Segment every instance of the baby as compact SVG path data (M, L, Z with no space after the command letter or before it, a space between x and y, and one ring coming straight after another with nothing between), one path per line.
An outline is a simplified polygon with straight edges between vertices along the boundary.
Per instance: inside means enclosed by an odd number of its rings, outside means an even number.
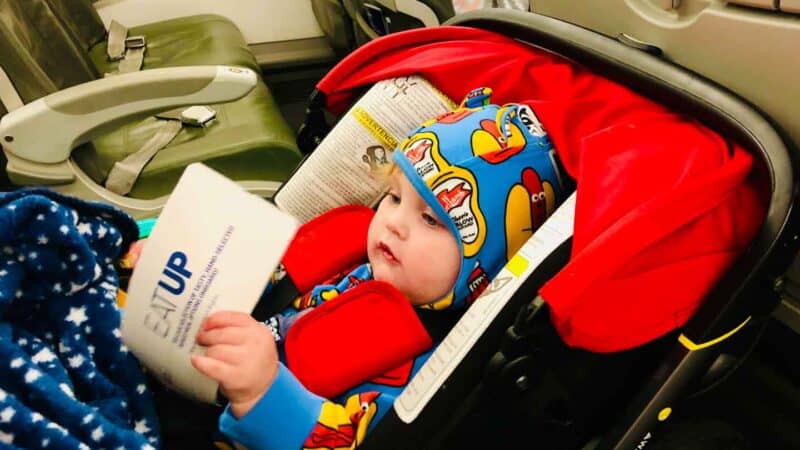
M207 348L205 354L191 356L194 367L217 382L230 403L220 418L220 431L248 448L351 448L359 445L437 345L420 318L422 310L461 310L477 298L490 281L564 197L553 150L530 107L518 104L500 106L487 104L491 90L483 88L472 91L459 109L422 124L392 155L394 166L388 175L388 190L368 224L364 263L337 280L310 290L301 305L306 313L271 329L247 314L222 311L207 318L196 340ZM361 325L360 333L347 334L348 326L329 323ZM313 345L300 344L314 335ZM280 354L274 337L281 340ZM324 379L324 385L318 387L317 379ZM327 389L331 378L336 387ZM331 230L331 239L336 239L336 230Z

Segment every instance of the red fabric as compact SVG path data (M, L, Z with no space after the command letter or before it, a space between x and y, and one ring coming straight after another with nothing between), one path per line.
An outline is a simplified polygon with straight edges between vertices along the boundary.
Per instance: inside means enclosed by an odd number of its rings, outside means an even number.
M458 27L442 27L397 33L374 41L349 55L317 85L327 96L329 109L337 114L348 107L356 89L382 79L419 73L457 102L472 88L486 86L493 88L492 103L522 102L531 105L549 134L568 173L577 181L578 195L572 260L541 292L550 305L555 326L566 343L593 351L608 352L635 347L684 324L708 291L751 240L765 215L764 207L756 188L748 179L752 158L736 145L687 117L680 116L624 87L585 70L560 57L488 31Z
M368 227L374 213L369 207L354 205L348 205L336 208L320 215L301 226L282 259L283 265L299 292L308 292L315 286L324 282L331 276L366 260L367 256L366 244Z
M761 199L751 184L745 183L751 164L751 157L739 148L729 157L727 147L719 137L703 131L694 123L661 120L635 127L608 130L596 137L600 142L590 147L581 160L572 257L569 263L541 289L540 294L550 303L552 319L561 336L568 344L599 352L619 351L643 344L684 324L696 310L705 295L752 239L764 215ZM657 141L652 136L668 136L675 139Z
M379 281L367 281L341 294L336 298L317 307L313 312L303 316L289 329L285 344L287 366L306 388L322 397L331 398L405 363L431 347L432 341L422 325L408 300L395 288L387 283Z

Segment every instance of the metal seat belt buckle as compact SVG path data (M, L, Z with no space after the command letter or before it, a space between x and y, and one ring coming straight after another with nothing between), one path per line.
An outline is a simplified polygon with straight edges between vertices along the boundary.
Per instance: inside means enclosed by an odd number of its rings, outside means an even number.
M133 49L144 48L146 45L146 41L145 36L141 35L131 36L126 37L125 42L125 49Z
M181 111L180 116L181 121L186 125L198 127L207 127L216 117L216 111L208 106L192 106Z

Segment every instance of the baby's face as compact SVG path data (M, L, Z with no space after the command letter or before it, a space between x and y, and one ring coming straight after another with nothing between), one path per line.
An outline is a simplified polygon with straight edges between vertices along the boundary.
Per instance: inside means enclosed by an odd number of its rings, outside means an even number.
M452 289L460 268L461 258L457 242L446 226L441 223L435 213L419 195L416 190L400 170L395 170L390 177L389 192L381 202L368 230L368 257L373 269L374 279L391 283L406 296L412 304L418 305L429 303L442 297Z

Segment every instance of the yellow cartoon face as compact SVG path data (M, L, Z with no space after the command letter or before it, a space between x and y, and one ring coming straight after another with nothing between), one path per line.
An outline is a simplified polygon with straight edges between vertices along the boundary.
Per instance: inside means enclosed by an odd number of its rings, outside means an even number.
M547 180L542 181L536 171L530 168L525 168L521 174L521 181L512 187L506 200L506 214L505 222L507 259L511 259L514 254L546 219L553 211L555 207L555 193L551 184Z
M493 164L498 164L519 153L524 149L527 143L526 137L520 128L514 122L506 122L507 134L498 128L499 121L494 121L489 119L485 119L480 122L481 128L473 132L471 142L473 154L482 158L486 161ZM498 113L502 112L502 108Z

